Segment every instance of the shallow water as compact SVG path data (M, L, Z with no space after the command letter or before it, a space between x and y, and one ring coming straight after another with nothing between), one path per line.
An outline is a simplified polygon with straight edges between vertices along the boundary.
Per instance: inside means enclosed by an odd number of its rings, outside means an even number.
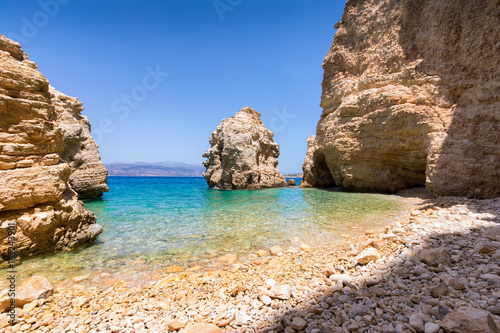
M248 253L278 244L296 246L303 242L315 243L337 239L343 234L355 234L369 228L375 228L385 224L403 212L407 204L400 198L383 194L350 193L332 190L302 189L297 187L248 191L221 191L208 188L203 178L109 177L110 191L101 198L84 202L86 208L94 213L104 230L95 243L72 251L28 259L18 265L18 280L37 274L43 275L53 282L70 285L72 277L87 276L86 283L102 285L113 284L117 279L124 280L131 286L147 282L151 275L171 265L191 266L196 265L207 267L216 265L215 257L228 253L237 253L241 257Z

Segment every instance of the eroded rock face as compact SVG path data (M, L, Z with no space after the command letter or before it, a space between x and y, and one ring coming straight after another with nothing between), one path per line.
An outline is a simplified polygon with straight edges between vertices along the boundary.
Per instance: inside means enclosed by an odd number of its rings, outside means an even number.
M286 181L278 169L279 145L273 141L273 133L265 128L260 118L261 114L252 108L244 107L235 116L223 120L222 122L212 134L209 140L211 148L202 156L208 158L204 163L206 170L203 175L209 186L224 189L254 189L286 186Z
M91 135L90 128L90 124L87 118L80 114L84 109L82 103L76 98L67 96L59 92L50 86L49 90L57 115L58 126L63 129L64 139L64 149L61 155L61 159L68 162L71 166L70 185L78 194L81 199L95 198L101 196L105 192L109 191L107 184L107 171L101 160L97 145Z
M103 229L95 223L95 216L84 208L83 203L79 201L71 183L86 196L89 191L95 196L102 194L102 190L107 190L105 173L99 165L100 160L96 145L91 138L87 119L79 114L82 108L80 103L74 98L68 97L51 88L47 79L39 72L35 63L30 61L19 45L0 34L0 261L8 259L8 243L9 226L16 226L15 242L16 254L21 257L58 250L71 249L81 244L94 240ZM102 175L93 181L91 171L81 171L90 169L93 164L96 168L92 173ZM86 150L94 150L91 154Z
M317 126L317 135L310 138L304 165L304 186L341 186L349 189L393 192L410 187L425 184L434 195L455 195L486 198L500 196L500 47L497 42L500 38L500 5L493 1L436 1L348 0L329 52L323 62L324 74L321 104L323 112Z

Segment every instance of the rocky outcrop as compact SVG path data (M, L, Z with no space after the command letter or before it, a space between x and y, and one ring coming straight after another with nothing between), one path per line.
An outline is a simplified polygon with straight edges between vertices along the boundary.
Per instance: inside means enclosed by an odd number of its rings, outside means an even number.
M56 111L58 126L63 130L64 140L64 149L61 155L61 159L68 162L71 167L71 172L69 181L71 186L78 194L81 199L95 198L101 196L105 192L109 191L107 184L107 176L108 172L101 160L97 145L91 135L90 128L90 124L87 118L81 115L84 108L81 102L76 98L67 96L59 92L50 86L49 91L51 95L51 99Z
M223 120L222 122L212 134L209 140L211 147L203 156L208 160L203 163L206 169L203 175L209 186L222 189L254 189L286 186L286 181L278 169L279 145L273 141L273 133L265 128L260 118L261 114L250 107L244 107L235 116Z
M30 61L19 45L0 34L0 260L7 260L9 256L9 246L14 244L16 256L23 257L35 254L74 248L79 245L94 240L103 229L95 223L96 217L84 208L71 184L87 197L99 195L107 188L105 184L106 178L97 148L90 135L88 120L79 114L82 109L81 104L74 98L65 96L50 87L47 79L39 72L35 63ZM9 244L9 238L15 230L15 242ZM97 181L90 179L93 174L100 175Z
M331 47L323 63L324 74L321 104L323 112L317 126L316 135L310 138L304 165L304 186L341 186L349 189L393 192L413 186L424 185L435 195L455 195L484 198L500 196L500 43L500 6L498 2L476 0L438 1L348 0Z

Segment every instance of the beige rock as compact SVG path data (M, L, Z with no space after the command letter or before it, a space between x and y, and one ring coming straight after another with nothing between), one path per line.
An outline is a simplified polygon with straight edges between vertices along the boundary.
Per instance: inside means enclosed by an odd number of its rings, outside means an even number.
M25 304L21 311L18 313L18 317L20 317L34 309L34 308L38 306L39 299L36 299L31 302L26 304Z
M272 256L276 256L283 253L283 251L281 247L276 245L276 246L271 247L270 250L269 250Z
M269 297L284 300L290 299L291 295L291 286L289 285L280 285L276 284L271 288Z
M287 185L291 187L296 186L296 181L294 179L290 179L288 180L287 181Z
M177 331L185 327L187 323L183 321L178 320L174 320L167 323L168 332Z
M218 333L222 332L222 330L214 324L197 323L178 332L181 333Z
M35 300L44 299L52 295L54 291L52 284L43 276L32 276L24 281L17 289L16 298L16 305L21 307L28 303L30 303Z
M84 194L92 192L96 197L106 190L106 171L100 160L97 146L90 135L90 126L87 119L80 114L83 108L76 98L66 96L50 87L48 80L38 71L37 65L29 60L19 44L0 34L0 260L4 261L8 260L9 239L9 226L16 226L16 253L20 257L60 250L68 250L95 239L103 229L95 224L95 216L86 210L82 203L78 201L75 189Z
M372 261L375 261L380 258L380 254L379 253L375 248L371 247L370 247L359 254L356 259L359 264L364 265Z
M265 250L259 250L256 252L257 256L262 257L269 255L269 252Z
M498 333L500 330L497 326L493 318L489 312L475 308L469 307L462 307L455 310L448 314L441 322L441 327L445 329L446 332L451 333Z
M488 253L493 252L497 249L496 248L493 244L481 241L477 243L476 243L474 247L475 251L476 251L479 253L484 254Z
M429 291L431 296L437 298L440 296L445 295L447 294L448 290L447 286L443 283L441 283L433 287L431 287Z
M71 169L71 173L69 182L73 190L75 190L82 199L99 197L105 192L109 191L107 184L107 171L101 160L97 145L91 135L90 128L90 124L87 118L81 115L84 109L82 103L76 98L67 96L61 93L50 86L49 90L51 97L58 120L58 124L61 129L64 136L64 149L59 157L63 160L69 162Z
M211 147L202 155L208 159L204 163L206 170L203 174L209 186L222 189L254 189L286 186L286 181L277 168L279 152L279 145L273 141L273 133L265 128L260 118L260 113L246 106L234 116L223 120L222 122L212 134L209 140Z
M235 254L227 254L223 256L217 259L219 260L217 261L228 264L232 264L236 262L237 258L237 255Z
M299 317L294 317L291 323L291 327L295 330L299 331L304 329L307 325L307 323L303 318Z
M302 243L300 246L300 249L305 252L310 252L312 251L312 247L307 244Z
M447 249L443 248L437 248L433 249L424 249L420 251L419 255L419 259L427 265L436 267L440 265L438 264L448 265L451 263L450 255Z
M166 273L172 273L184 271L184 268L180 266L168 266L166 269Z
M500 123L498 81L500 74L499 57L495 42L500 39L500 26L495 15L499 5L494 1L477 3L466 0L449 0L428 2L376 0L360 1L348 0L330 49L323 63L324 75L322 85L321 107L323 111L314 136L310 137L303 167L303 186L341 186L345 188L394 192L409 187L425 185L433 194L491 198L500 196Z
M329 276L329 279L335 281L342 281L349 282L349 283L354 281L354 279L350 276L346 274L333 274Z

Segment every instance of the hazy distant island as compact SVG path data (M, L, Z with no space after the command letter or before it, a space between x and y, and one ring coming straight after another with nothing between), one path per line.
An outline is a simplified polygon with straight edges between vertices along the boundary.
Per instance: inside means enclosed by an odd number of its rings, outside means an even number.
M141 177L201 177L205 169L202 165L185 163L173 161L164 161L155 163L137 162L131 163L115 162L104 165L108 171L108 176L118 176ZM303 173L290 173L282 175L288 178L302 178Z
M125 176L148 177L202 177L202 174L205 169L201 164L190 164L172 161L162 161L164 162L148 163L143 162L127 163L122 163L118 162L114 163L106 164L109 176Z
M282 175L285 177L288 178L301 178L303 177L303 173L287 173Z

